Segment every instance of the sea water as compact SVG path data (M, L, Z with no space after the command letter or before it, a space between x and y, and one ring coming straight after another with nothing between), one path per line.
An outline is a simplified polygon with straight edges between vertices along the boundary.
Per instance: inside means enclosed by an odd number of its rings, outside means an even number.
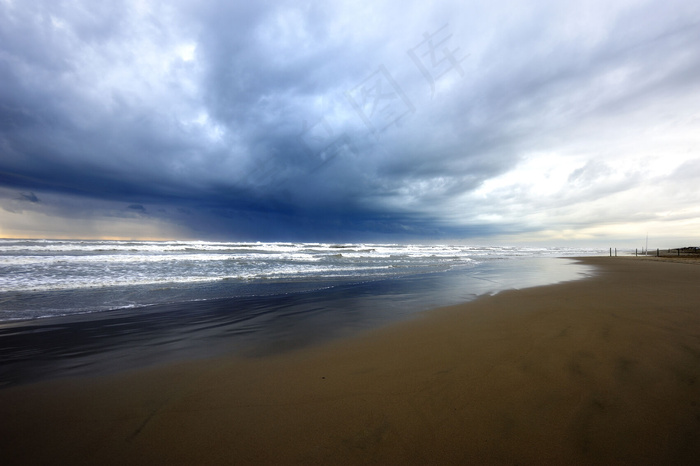
M489 247L429 245L288 243L257 243L178 241L155 242L139 241L0 240L0 321L46 317L127 308L137 308L163 303L292 293L338 286L342 284L367 282L462 269L468 269L478 274L482 265L505 259L572 256L597 254L605 251L584 249ZM551 277L543 277L545 282L551 281Z
M285 351L398 320L423 310L468 301L482 294L578 279L592 270L565 257L606 254L604 250L565 248L531 248L440 245L209 242L201 241L116 241L0 240L0 385L55 375L71 375L123 369L179 358L204 357L236 350L256 355Z

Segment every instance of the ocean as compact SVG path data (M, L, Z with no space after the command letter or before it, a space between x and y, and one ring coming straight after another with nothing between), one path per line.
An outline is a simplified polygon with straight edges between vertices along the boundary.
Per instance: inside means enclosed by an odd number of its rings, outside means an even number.
M86 375L127 369L173 360L213 356L233 352L252 357L284 351L344 336L401 319L432 308L468 301L483 294L578 279L593 271L567 257L607 254L607 250L564 248L532 248L437 245L214 242L199 241L89 241L0 239L0 386L59 376Z

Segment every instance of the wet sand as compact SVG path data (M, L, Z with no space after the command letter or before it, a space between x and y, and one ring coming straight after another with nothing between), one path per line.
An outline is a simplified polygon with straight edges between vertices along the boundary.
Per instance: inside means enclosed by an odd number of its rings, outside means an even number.
M584 262L601 267L597 276L576 282L504 292L461 305L427 312L409 321L365 333L360 336L274 356L254 358L225 357L97 378L78 378L43 382L0 390L0 450L3 464L698 464L700 452L700 265L622 257L584 258Z

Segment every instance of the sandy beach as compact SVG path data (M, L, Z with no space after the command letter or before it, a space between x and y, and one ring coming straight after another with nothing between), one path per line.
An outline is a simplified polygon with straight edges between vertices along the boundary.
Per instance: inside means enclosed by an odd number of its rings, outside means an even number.
M596 276L575 282L504 292L465 304L423 313L411 320L317 346L267 357L228 357L183 363L101 377L54 380L0 390L0 448L3 464L573 464L698 464L700 457L700 265L627 257L581 259L600 268Z

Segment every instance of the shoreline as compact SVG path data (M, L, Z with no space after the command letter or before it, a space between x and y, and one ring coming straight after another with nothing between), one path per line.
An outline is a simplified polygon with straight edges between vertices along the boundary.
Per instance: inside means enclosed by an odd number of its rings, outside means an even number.
M388 279L343 283L310 291L257 296L242 296L194 301L177 301L133 309L121 309L0 324L0 388L59 377L93 376L187 360L206 359L229 354L265 355L289 351L347 337L413 317L417 313L444 306L469 301L482 294L491 294L500 290L575 279L589 272L589 268L575 264L570 259L548 258L513 258L508 260L454 268L438 272L409 275ZM71 298L80 301L79 295Z
M525 464L688 464L700 457L700 297L694 291L700 278L700 269L671 262L630 258L589 257L578 260L597 267L595 275L571 282L502 292L462 304L428 311L414 318L347 338L278 355L253 358L223 357L128 372L112 376L47 381L0 390L0 411L5 421L0 428L0 446L9 464L50 463L95 464L422 464L426 463Z

